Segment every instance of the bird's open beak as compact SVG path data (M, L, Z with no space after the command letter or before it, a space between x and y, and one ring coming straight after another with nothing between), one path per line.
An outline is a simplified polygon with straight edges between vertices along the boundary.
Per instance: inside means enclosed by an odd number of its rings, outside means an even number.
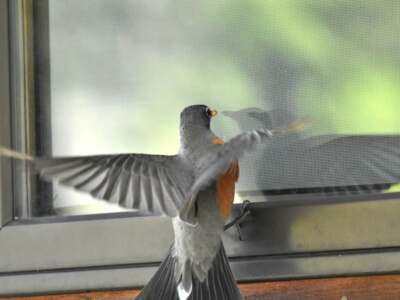
M211 109L210 109L209 113L211 117L215 117L218 113L218 111Z

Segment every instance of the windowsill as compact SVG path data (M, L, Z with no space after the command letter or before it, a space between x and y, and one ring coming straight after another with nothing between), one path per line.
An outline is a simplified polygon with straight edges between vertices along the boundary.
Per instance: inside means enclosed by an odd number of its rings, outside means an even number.
M241 291L246 300L255 299L265 299L288 300L296 299L319 300L338 300L342 299L355 300L363 300L367 299L371 300L392 299L396 299L400 294L400 275L386 275L382 276L352 277L287 281L262 282L258 283L240 284ZM134 289L130 290L106 291L70 294L57 294L45 296L7 297L1 297L0 300L98 300L131 300L139 294L139 290Z

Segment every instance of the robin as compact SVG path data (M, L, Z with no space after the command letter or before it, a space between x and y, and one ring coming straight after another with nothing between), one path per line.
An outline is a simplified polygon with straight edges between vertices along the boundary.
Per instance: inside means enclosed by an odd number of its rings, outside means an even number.
M217 115L216 111L204 105L194 105L186 108L181 112L180 129L180 148L178 154L170 156L166 155L129 154L50 158L34 158L3 148L1 153L6 156L31 160L44 179L55 180L64 185L89 193L94 197L118 204L123 207L137 209L144 212L166 215L172 218L175 238L167 256L156 273L136 299L166 300L207 299L229 300L242 299L229 265L221 239L225 224L229 218L234 199L235 185L239 177L238 159L245 153L274 135L282 134L286 130L274 130L262 129L245 132L233 138L226 143L212 132L210 128L211 119ZM298 125L289 127L288 131L302 129Z

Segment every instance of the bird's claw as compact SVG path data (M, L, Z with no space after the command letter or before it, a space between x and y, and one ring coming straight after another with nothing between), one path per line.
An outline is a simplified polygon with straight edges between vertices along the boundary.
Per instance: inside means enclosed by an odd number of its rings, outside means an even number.
M226 225L225 224L224 230L226 230L232 227L233 226L235 226L236 230L237 231L239 240L243 240L242 236L241 227L242 224L247 217L251 214L250 207L251 202L249 200L245 200L242 204L241 210L239 215L236 218Z

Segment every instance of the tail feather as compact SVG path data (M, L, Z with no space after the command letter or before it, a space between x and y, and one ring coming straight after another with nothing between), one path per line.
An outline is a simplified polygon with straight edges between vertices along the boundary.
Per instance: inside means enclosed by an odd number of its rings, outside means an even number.
M172 254L172 247L167 256L164 260L154 276L141 292L136 300L154 300L158 299L173 300L179 300L176 287L177 287L177 283L174 274L174 272L176 261Z
M192 292L188 299L189 300L243 300L229 265L229 262L222 244L220 250L216 257L205 281L201 282L193 276ZM172 254L172 247L171 250L166 258L161 265L159 269L137 298L135 300L180 300L177 291L178 284L175 278L174 273L176 261Z
M182 275L179 281L178 287L177 287L179 299L182 300L187 300L190 296L193 290L192 270L192 266L190 260L187 260L184 267ZM177 277L176 275L175 278Z
M223 246L221 246L220 250L213 263L213 267L209 272L207 279L202 283L198 280L194 280L193 292L189 300L239 300L243 299L241 295L232 272L230 268L228 259Z

